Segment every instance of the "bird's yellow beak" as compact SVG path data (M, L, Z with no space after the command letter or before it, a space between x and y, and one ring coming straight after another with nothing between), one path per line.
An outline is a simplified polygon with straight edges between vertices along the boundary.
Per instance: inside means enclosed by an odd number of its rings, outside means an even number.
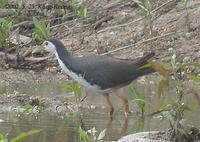
M43 42L40 47L41 49L41 50L45 51L45 42Z
M45 43L43 42L41 45L42 49L43 48L45 47Z

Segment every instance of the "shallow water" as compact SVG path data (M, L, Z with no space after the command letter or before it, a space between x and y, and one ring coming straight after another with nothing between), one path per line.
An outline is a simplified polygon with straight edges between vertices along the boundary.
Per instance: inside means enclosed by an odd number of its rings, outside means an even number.
M137 132L143 131L158 130L164 130L168 129L168 123L158 117L143 117L139 114L139 110L129 93L127 88L125 88L124 93L129 99L130 108L133 112L127 119L124 114L122 105L120 100L115 96L111 94L111 99L114 105L115 111L113 121L110 120L107 113L105 100L102 95L98 94L96 95L90 94L82 104L82 107L77 114L66 115L62 113L50 112L42 112L35 116L27 115L29 116L17 116L15 111L0 111L0 120L3 120L0 123L0 133L8 134L8 138L14 137L23 132L37 129L41 130L41 133L31 136L25 139L24 142L33 142L37 141L42 142L80 142L79 137L78 130L80 126L84 129L87 130L94 128L97 130L97 134L101 131L107 128L107 134L105 139L110 140L116 140L123 136ZM45 97L53 97L65 94L68 92L60 88L54 83L39 83L37 84L13 84L9 86L2 86L0 89L0 94L7 93L15 91L25 94L30 95L37 95ZM175 96L172 95L174 89L170 88L166 90L168 95L160 99L155 95L156 85L150 81L145 81L145 83L137 83L138 90L143 90L145 92L147 103L145 112L150 113L156 110L163 104L170 101L170 100L174 100ZM194 113L188 112L186 121L192 123L190 124L195 124L196 127L200 127L199 114L200 112L198 108L197 108ZM189 101L188 99L187 102L193 101L193 97L189 97Z

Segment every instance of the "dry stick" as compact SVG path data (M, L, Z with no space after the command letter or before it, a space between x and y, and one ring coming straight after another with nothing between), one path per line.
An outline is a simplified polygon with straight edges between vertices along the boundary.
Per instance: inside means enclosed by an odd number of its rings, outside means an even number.
M99 31L96 33L98 34L106 31L109 30L116 28L127 26L134 23L138 22L144 19L145 17L144 16L140 18L130 22L123 24L112 26Z
M50 29L51 29L64 25L73 21L66 21L64 22L50 27ZM91 14L96 12L94 11L91 11L87 12L87 14ZM109 8L111 8L109 7L107 8L105 8L105 10ZM69 15L72 16L77 16L75 15ZM79 18L77 19L75 20L77 20L81 19ZM91 19L89 16L88 19ZM115 4L116 4L116 3L115 2Z
M105 55L116 52L120 50L123 50L131 47L134 46L145 43L151 41L161 38L166 37L172 35L176 34L174 33L176 32L171 32L169 33L155 37L142 41L141 42L137 42L137 43L126 46L120 48L114 49L116 50L109 51L100 55L103 55L101 56Z
M113 16L108 15L108 16L102 18L96 22L94 24L94 29L97 30L102 24L103 23L111 20L112 18L113 20Z
M74 21L65 21L65 22L55 25L51 26L50 29L57 28L57 27L65 25L69 23L72 23ZM88 20L90 19L92 18L88 18ZM76 20L78 20L77 18ZM84 26L85 26L85 25L84 24Z
M142 17L130 22L122 24L109 27L104 29L97 32L98 34L102 32L104 32L108 30L114 29L115 28L127 26L140 21L144 19L146 17L144 16ZM175 0L170 0L160 6L151 11L150 13L153 13L157 11L169 3Z
M117 1L112 2L114 3L110 3L104 6L105 9L108 9L118 6L123 3L127 3L123 1L125 0L119 0Z
M60 26L62 26L68 23L73 22L71 21L66 21L64 22L50 27L50 29L56 28ZM97 12L95 11L91 11L87 12L87 14L91 14ZM75 17L77 15L73 14L75 15L72 14L68 16L74 16ZM106 10L110 8L111 7L108 7L103 10ZM93 18L89 17L88 16L88 20ZM79 18L77 19L75 20L77 20L81 19ZM115 4L117 3L113 3ZM121 1L120 0L120 2L121 2ZM112 4L112 6L113 6L113 5ZM114 5L114 6L115 6L116 5Z
M170 32L172 33L167 33L167 34L151 38L137 43L122 47L108 52L101 54L102 56L105 55L116 52L120 50L123 50L128 48L134 46L144 43L155 40L161 38L175 34L175 32ZM146 17L142 17L134 21L124 24L118 25L104 29L104 30L97 32L99 33L105 31L110 28L113 29L111 28L115 28L128 25L139 21L145 18ZM163 7L169 3L173 1L174 0L170 0L160 6L153 10L152 11L151 13L155 12Z
M11 31L19 27L24 26L30 26L30 27L34 25L33 22L34 21L25 21L18 23L14 25L11 27Z

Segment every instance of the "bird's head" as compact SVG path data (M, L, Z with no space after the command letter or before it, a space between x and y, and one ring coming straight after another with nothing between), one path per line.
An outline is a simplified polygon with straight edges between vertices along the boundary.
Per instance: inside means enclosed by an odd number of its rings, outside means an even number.
M58 50L64 50L65 48L62 42L57 39L55 39L51 38L53 39L48 39L44 41L42 45L46 51L56 54L54 53L58 52Z

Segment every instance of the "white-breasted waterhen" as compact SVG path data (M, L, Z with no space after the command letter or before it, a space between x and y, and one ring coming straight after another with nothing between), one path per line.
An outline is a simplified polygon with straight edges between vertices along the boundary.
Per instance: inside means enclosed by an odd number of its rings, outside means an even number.
M88 90L93 90L91 91L104 94L109 105L109 112L111 116L114 110L111 102L109 98L109 93L115 90L125 86L131 83L132 81L141 76L154 72L154 69L149 66L144 67L148 62L148 60L154 56L154 51L148 54L136 61L123 59L118 59L113 57L96 55L79 57L73 56L68 52L62 42L57 39L49 39L44 41L43 45L46 51L54 53L60 65L65 72L73 79L83 86ZM126 113L130 113L129 109L128 100L123 96L116 95L123 101Z

